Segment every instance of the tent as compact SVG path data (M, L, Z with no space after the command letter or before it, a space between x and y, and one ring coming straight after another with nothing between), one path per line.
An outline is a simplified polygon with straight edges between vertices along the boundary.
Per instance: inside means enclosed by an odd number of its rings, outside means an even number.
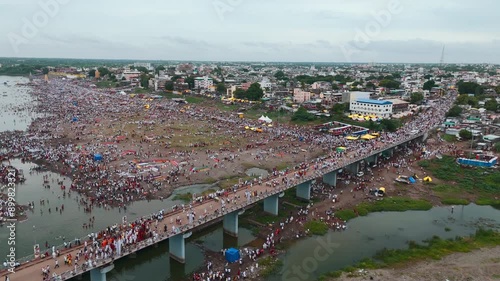
M381 192L385 193L386 191L387 190L383 187L380 187L379 190L379 192Z
M412 177L407 178L409 179L410 183L416 183L416 180Z
M263 122L265 122L266 119L267 118L262 115L258 120L258 121Z
M347 149L344 147L337 147L336 150L338 152L343 152Z
M230 249L226 250L225 255L226 260L230 263L233 263L239 260L240 259L240 255L239 250L238 250L234 248L228 248Z
M366 134L360 137L362 138L360 139L369 140L376 138L376 137L369 134Z
M72 122L77 122L78 120L78 118L77 117L73 117L72 120Z
M360 138L356 136L349 136L345 138L348 140L357 140Z
M426 182L432 182L432 178L428 176L426 177L424 177L423 181Z
M264 117L264 122L268 123L272 123L272 119L271 119L267 116Z
M103 160L103 156L100 154L94 154L94 161L102 161Z

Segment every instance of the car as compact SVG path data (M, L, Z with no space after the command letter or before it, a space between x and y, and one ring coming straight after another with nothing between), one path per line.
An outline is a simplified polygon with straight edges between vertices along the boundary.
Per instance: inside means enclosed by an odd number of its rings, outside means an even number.
M358 177L360 177L364 176L364 172L359 172L355 175Z

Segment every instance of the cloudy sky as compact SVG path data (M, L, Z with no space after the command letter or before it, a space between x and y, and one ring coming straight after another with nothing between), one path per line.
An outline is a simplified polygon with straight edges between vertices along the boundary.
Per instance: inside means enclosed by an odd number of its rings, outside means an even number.
M358 62L423 62L436 63L440 61L442 50L445 45L445 63L500 63L500 21L498 17L500 1L492 0L288 0L146 0L138 1L116 0L0 0L0 57L36 57L179 60L271 61Z

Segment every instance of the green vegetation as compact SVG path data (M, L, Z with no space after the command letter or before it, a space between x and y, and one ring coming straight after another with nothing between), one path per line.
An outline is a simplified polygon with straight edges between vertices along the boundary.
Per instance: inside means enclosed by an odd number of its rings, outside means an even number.
M100 82L96 82L95 85L99 88L113 88L117 87L117 83L110 81L98 81Z
M456 105L451 108L450 109L446 114L446 117L456 117L460 116L460 115L462 112L462 108L459 106Z
M305 229L309 230L310 233L314 235L325 235L328 231L329 228L327 224L323 222L314 220L312 220L307 222L306 222L304 226Z
M454 239L442 239L436 236L428 240L424 241L424 245L419 244L410 240L408 249L385 249L377 253L373 259L366 259L355 265L347 268L322 275L318 280L327 280L340 277L344 272L351 273L359 269L370 269L394 267L409 264L414 264L417 262L431 259L438 260L453 253L459 252L464 253L486 247L495 247L500 245L500 233L493 230L478 229L475 234L468 237L458 237Z
M191 201L193 197L192 193L188 192L189 193L180 194L176 194L173 199L173 200L177 200L182 201L187 203Z
M186 96L188 97L185 97L185 100L189 103L195 104L202 103L206 100L205 99L201 97L190 96Z
M475 97L474 96L470 96L467 94L462 94L457 97L456 104L461 105L469 105L473 107L477 107L478 105L479 100Z
M436 86L436 84L434 80L430 80L426 82L425 82L423 86L423 90L431 90L432 88Z
M234 96L239 99L245 99L253 101L258 101L263 97L264 93L262 89L261 88L259 83L254 83L250 85L250 87L246 91L242 89L238 88L234 93Z
M349 220L353 218L357 217L356 213L361 216L365 216L372 212L393 211L397 211L399 212L411 210L428 210L432 208L432 204L428 201L419 199L419 200L409 198L399 197L389 197L379 201L371 202L373 203L365 202L359 204L352 210L342 210L335 212L335 216L343 220Z
M441 203L443 203L445 205L468 205L470 203L467 199L455 198L443 198L445 199L441 199Z
M385 79L381 81L380 80L379 86L382 87L392 89L398 89L400 86L400 82L395 81L390 79Z
M490 198L479 198L474 202L478 205L489 205L496 209L500 210L500 199Z
M442 159L434 159L430 161L422 161L418 164L423 167L422 164L428 167L427 168L435 177L444 181L455 182L454 186L452 188L462 192L464 191L480 193L492 193L499 192L500 172L494 170L483 168L468 168L462 167L456 163L454 158L450 156L443 156Z
M463 129L459 131L459 136L463 139L468 140L472 139L473 136L471 131Z
M460 94L471 94L480 95L484 93L484 87L474 82L468 82L460 81L456 84L458 85L458 90Z
M18 76L29 75L30 73L34 74L41 73L44 66L40 65L34 65L18 64L14 64L12 65L5 65L2 67L0 67L0 75L13 76Z
M260 260L259 261L259 265L262 267L260 275L263 277L265 277L278 273L282 266L283 266L283 262L279 259L269 256Z
M292 115L291 120L293 121L304 122L311 121L316 119L316 116L310 113L308 113L306 108L302 107L301 107Z
M485 102L485 104L484 108L487 110L491 111L496 112L498 108L498 103L495 98L494 100L493 98Z
M414 104L418 104L422 101L424 100L424 95L422 93L416 92L414 93L412 93L410 99L410 103Z
M443 134L442 137L442 139L446 141L447 142L456 142L457 140L455 135Z

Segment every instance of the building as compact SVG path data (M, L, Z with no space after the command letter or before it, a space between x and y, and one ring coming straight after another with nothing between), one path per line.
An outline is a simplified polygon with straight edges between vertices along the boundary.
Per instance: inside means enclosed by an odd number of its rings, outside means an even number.
M393 106L393 112L396 113L401 112L408 111L409 107L409 102L404 101L400 99L386 99L386 101L388 101L392 102Z
M350 103L355 100L358 99L370 99L370 96L371 92L361 92L355 91L353 92L346 92L342 94L342 103Z
M302 103L310 101L311 97L311 93L307 91L303 91L302 89L296 88L294 90L293 97L293 101L296 103Z
M197 89L208 89L212 86L214 85L213 80L213 79L207 76L203 76L205 77L199 77L195 78L194 88Z
M366 115L373 115L377 116L381 118L390 118L393 112L393 103L389 101L385 100L361 99L357 99L350 102L350 110L352 113Z
M150 71L154 69L153 68L151 64L152 63L140 62L136 62L132 65L135 67L143 67Z

